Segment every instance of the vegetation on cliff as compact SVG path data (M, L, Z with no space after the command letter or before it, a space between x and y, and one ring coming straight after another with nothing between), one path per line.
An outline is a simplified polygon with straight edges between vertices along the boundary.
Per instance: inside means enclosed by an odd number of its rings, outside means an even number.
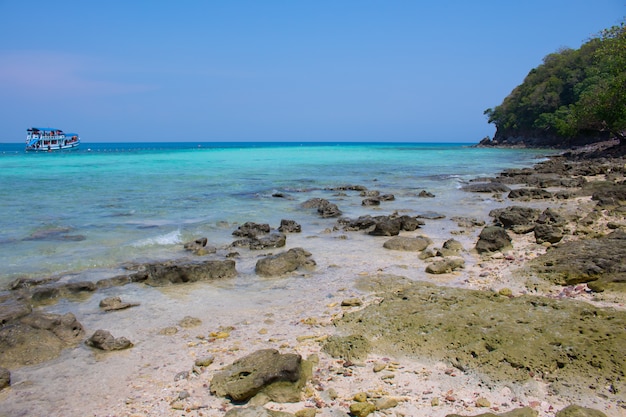
M499 106L485 110L489 123L495 124L497 130L493 143L511 143L512 137L522 141L532 139L544 140L544 144L561 145L565 146L593 140L603 138L618 138L622 144L626 143L626 27L624 21L619 25L606 29L577 49L562 49L545 57L542 64L531 70L522 83L513 90Z

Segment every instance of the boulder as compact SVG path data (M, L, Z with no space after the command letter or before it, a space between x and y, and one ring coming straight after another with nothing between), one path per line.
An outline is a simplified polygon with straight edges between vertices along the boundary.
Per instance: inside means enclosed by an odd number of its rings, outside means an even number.
M282 219L280 225L278 229L281 233L300 233L301 231L301 225L294 221L295 220L290 220Z
M210 383L210 392L221 397L227 397L237 402L245 402L261 392L268 396L272 402L295 402L300 401L301 391L312 374L312 362L304 361L300 355L291 353L281 354L277 349L262 349L237 360L214 375Z
M57 357L63 349L76 345L85 334L82 326L70 312L65 315L34 313L6 324L0 328L0 366L11 368L27 365L38 364Z
M532 228L535 221L539 218L541 211L537 209L520 206L511 206L506 208L493 210L488 214L496 219L496 221L506 229L511 229L516 226L528 225Z
M369 232L370 235L377 236L395 236L399 234L402 229L402 220L399 218L387 217L381 219L377 221L373 230Z
M270 228L269 224L260 224L252 222L247 222L240 226L239 226L237 230L233 231L233 236L253 238L260 234L266 234L270 232Z
M16 298L11 297L7 297L6 299L0 301L0 326L25 316L32 312L32 307L24 301Z
M422 190L418 195L418 197L423 198L434 198L435 196L434 194L425 190Z
M539 244L546 242L553 244L557 243L562 240L563 236L563 232L561 228L547 224L537 223L534 228L534 233L536 241Z
M501 251L511 247L511 242L512 240L504 228L497 226L487 226L480 232L479 239L475 247L478 253L492 252Z
M418 252L423 250L427 248L433 241L427 237L423 236L412 237L396 236L386 241L383 245L384 248L392 250L411 251Z
M202 256L211 253L217 253L217 248L208 244L207 246L208 240L205 236L186 243L184 245L184 249L188 251L192 252L197 255Z
M296 270L301 267L305 267L310 268L315 266L315 261L310 259L311 253L301 248L293 248L285 252L275 255L268 256L257 261L255 269L256 273L263 276L273 276L282 275Z
M144 271L139 272L133 276L133 280L138 281L143 281L148 285L157 287L190 282L205 281L235 277L237 273L234 260L218 260L190 261L184 260L182 261L168 261L159 263L147 264Z
M379 206L381 202L381 199L378 197L369 197L362 200L362 206Z
M127 338L123 337L116 338L109 332L105 330L100 329L95 332L90 338L86 340L85 344L91 347L102 350L107 351L121 350L129 348L133 346L133 344Z
M324 218L334 217L338 217L342 214L338 207L334 204L325 199L321 198L314 198L308 200L301 204L301 208L316 208L319 215Z

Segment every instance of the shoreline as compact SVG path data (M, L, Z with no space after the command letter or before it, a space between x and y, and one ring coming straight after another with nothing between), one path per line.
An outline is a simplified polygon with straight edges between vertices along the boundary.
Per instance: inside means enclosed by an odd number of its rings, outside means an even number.
M418 255L398 252L395 265L379 265L373 258L353 277L343 280L339 266L312 254L318 264L316 273L300 270L286 278L273 278L269 287L286 287L294 297L304 287L308 293L282 304L259 288L258 307L229 317L237 309L223 305L219 317L201 317L195 327L178 321L175 334L158 338L159 342L178 353L164 363L154 364L149 346L138 345L129 350L95 355L95 362L116 362L123 367L125 358L138 354L145 355L142 367L120 381L108 380L117 387L97 404L90 401L81 411L70 401L58 405L63 415L130 416L220 415L228 410L246 407L210 394L208 386L212 378L221 368L258 349L273 348L283 352L295 352L305 358L315 355L317 361L312 378L303 391L303 401L295 403L264 403L265 408L292 413L315 409L321 415L346 415L357 394L362 393L372 402L384 399L395 406L379 410L380 415L413 415L426 413L434 417L457 413L474 415L489 411L497 414L523 407L534 409L542 416L551 416L572 402L601 410L609 417L623 415L625 403L617 404L617 397L583 394L577 403L573 397L555 395L543 378L532 378L529 383L490 384L475 370L463 370L448 361L372 352L366 359L349 363L345 359L333 357L322 350L325 341L338 332L335 323L352 313L374 308L391 293L421 285L414 280L401 278L403 271L414 273L414 265L420 265L419 274L424 274L425 262L410 258ZM593 293L586 287L555 285L532 275L524 275L528 264L544 253L549 245L536 244L531 233L519 234L511 233L513 250L478 256L468 244L483 226L460 225L430 247L438 247L450 237L464 242L460 257L465 259L465 268L430 276L429 280L444 287L485 292L515 298L528 294L565 300L578 300L603 308L609 306L619 311L625 311L623 293ZM565 215L581 217L579 211L592 213L595 205L590 196L571 196L566 199L511 201L506 205L528 205L553 206ZM588 232L564 234L564 240L575 240L624 228L623 220L603 214L604 218L587 225ZM19 401L32 400L27 378L20 380L17 370L18 382L0 393L0 417L6 400L13 400L11 412L19 408ZM188 284L187 289L170 287L160 290L165 294L186 302L191 293L207 291L200 284ZM93 362L93 352L84 348L73 352L70 348L61 355ZM325 234L349 244L358 232L334 230ZM317 274L336 274L321 294L314 280ZM360 245L382 245L388 238L359 235ZM214 358L209 366L194 367L193 362L208 355ZM611 170L613 181L623 180L624 172ZM124 322L133 316L110 331L116 335L124 335ZM294 236L295 244L307 248L307 239ZM130 300L140 293L127 291L122 298ZM243 270L250 270L256 259L251 256ZM601 180L608 175L587 175L588 180ZM413 237L423 233L419 230L400 234ZM543 188L555 193L565 188L552 186ZM615 230L607 226L609 221L620 225ZM262 399L253 399L252 404L262 405ZM272 249L276 254L284 249ZM353 288L352 281L361 284ZM186 370L186 376L177 377Z

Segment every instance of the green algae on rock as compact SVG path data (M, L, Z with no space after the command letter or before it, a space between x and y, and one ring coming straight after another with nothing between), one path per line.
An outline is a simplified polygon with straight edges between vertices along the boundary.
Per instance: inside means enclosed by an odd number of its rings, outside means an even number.
M427 360L445 361L461 369L481 374L487 382L498 383L511 381L523 383L540 378L556 393L591 392L611 397L626 389L626 355L624 342L626 338L626 312L599 308L578 301L549 299L535 296L505 297L496 293L444 287L423 283L415 283L398 286L398 281L391 281L393 291L382 294L383 301L358 311L347 313L334 323L342 333L361 335L371 342L373 350L386 354L404 355Z

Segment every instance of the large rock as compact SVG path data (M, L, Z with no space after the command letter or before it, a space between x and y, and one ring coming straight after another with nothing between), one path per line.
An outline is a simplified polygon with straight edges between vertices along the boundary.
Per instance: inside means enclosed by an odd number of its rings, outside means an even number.
M531 231L534 226L534 222L539 218L541 211L537 209L520 206L511 206L506 208L493 210L488 214L493 217L494 217L497 222L507 229L511 229L517 226L523 226L528 225L530 229L526 231Z
M433 241L427 237L423 236L411 237L400 236L396 236L384 242L383 247L390 250L411 251L417 252L426 249Z
M626 232L616 231L604 237L578 240L562 243L557 247L548 251L531 262L532 268L543 278L560 285L575 285L581 283L587 283L590 288L595 291L613 290L620 291L626 291L626 245Z
M253 238L261 234L266 234L270 232L270 228L269 224L260 224L253 222L247 222L242 225L236 230L232 233L234 236L243 237Z
M0 301L0 326L25 316L32 312L32 307L28 304L22 300L17 299L11 296L7 296L5 299Z
M553 197L552 193L546 190L539 188L522 188L516 189L510 191L508 195L508 199L530 200L537 199L549 199Z
M147 264L144 271L138 273L142 279L135 278L135 280L142 281L151 286L164 286L190 282L205 281L235 277L237 273L234 260L206 260L204 261L171 261L151 264Z
M255 269L256 273L263 276L273 276L282 275L296 270L301 267L311 268L315 266L315 261L309 257L311 257L311 253L301 248L293 248L285 252L276 255L272 255L258 260Z
M487 226L480 232L479 239L476 245L476 249L478 253L493 252L502 251L511 247L511 242L512 240L504 228L497 226Z
M300 233L301 231L301 225L299 224L295 221L294 220L282 219L280 225L278 229L281 233Z
M237 402L245 402L261 392L267 395L271 401L280 402L295 402L300 401L301 391L312 374L312 362L303 361L301 356L297 354L282 354L276 349L263 349L239 359L219 372L215 374L210 384L210 392L221 397L227 397Z
M342 213L336 204L332 203L325 199L321 198L315 198L308 200L301 205L302 208L316 208L319 215L324 218L337 217L341 215Z
M73 314L69 313L62 315L52 314L34 313L4 325L0 330L0 366L10 368L41 363L57 357L63 349L77 345L84 335L84 330Z
M557 243L562 240L563 236L563 230L559 227L547 224L537 223L534 228L534 233L536 241L539 244L546 242L553 244Z

